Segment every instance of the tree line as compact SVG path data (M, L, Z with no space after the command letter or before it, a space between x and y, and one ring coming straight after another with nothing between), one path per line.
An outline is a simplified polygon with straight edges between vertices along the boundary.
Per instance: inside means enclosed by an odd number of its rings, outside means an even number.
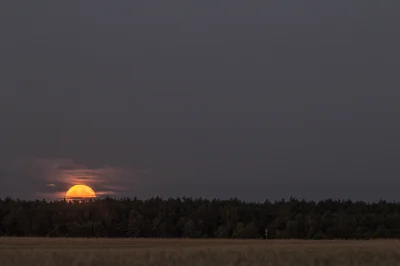
M179 198L162 199L158 197L146 200L125 198L121 199L108 198L81 203L61 201L47 201L43 200L29 201L17 200L9 198L0 199L0 236L72 237L137 237L160 238L257 238L280 239L355 239L396 238L400 237L400 203L382 201L374 203L369 203L327 199L319 202L294 199L271 202L257 203L246 202L235 199L230 200Z

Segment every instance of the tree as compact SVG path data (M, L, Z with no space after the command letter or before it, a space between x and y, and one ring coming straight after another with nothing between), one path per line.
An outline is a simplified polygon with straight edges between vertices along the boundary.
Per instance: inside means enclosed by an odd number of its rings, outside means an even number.
M288 201L282 200L274 202L254 203L246 203L237 199L225 200L213 200L185 198L169 199L165 200L158 198L143 200L125 198L120 200L109 198L83 203L68 203L64 201L24 201L8 198L0 201L0 236L99 237L176 237L259 238L264 237L269 239L286 238L325 239L344 238L348 239L371 238L400 238L400 203L392 203L384 201L372 203L332 200L326 200L318 202L299 200L292 198Z

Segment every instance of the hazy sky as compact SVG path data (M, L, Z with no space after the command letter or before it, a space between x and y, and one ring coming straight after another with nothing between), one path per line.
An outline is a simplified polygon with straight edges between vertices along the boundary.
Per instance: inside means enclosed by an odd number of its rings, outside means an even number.
M178 4L170 1L49 1L1 1L0 9L0 197L33 198L64 191L75 182L88 183L100 192L141 198L154 196L171 197L180 196L229 198L236 196L245 200L263 200L294 196L308 199L337 198L400 200L400 130L399 126L400 108L400 28L400 1L252 1L182 1Z

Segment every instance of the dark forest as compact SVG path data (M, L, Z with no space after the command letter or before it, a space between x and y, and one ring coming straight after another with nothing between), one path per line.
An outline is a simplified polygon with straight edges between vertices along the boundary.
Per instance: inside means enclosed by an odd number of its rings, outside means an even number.
M127 198L121 199L106 198L82 203L74 203L63 201L24 201L7 198L0 200L0 236L68 237L132 237L155 238L242 238L295 239L359 239L392 238L400 237L400 204L382 201L374 203L332 200L326 200L317 202L294 199L260 203L250 203L241 201L237 199L225 200L214 200L183 198L172 198L168 199L154 198L146 200L132 199Z

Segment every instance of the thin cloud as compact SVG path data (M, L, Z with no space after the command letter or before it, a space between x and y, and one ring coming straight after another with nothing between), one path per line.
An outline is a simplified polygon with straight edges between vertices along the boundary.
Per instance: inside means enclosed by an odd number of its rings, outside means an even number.
M46 190L41 191L37 191L36 195L54 199L63 195L72 185L83 184L91 186L99 196L109 196L113 195L117 196L121 193L128 190L137 184L138 179L144 174L139 171L134 171L133 169L117 167L105 166L94 168L90 168L82 164L76 163L70 159L58 159L40 158L31 160L27 159L18 161L13 166L14 171L21 173L27 174L33 178L46 182Z

